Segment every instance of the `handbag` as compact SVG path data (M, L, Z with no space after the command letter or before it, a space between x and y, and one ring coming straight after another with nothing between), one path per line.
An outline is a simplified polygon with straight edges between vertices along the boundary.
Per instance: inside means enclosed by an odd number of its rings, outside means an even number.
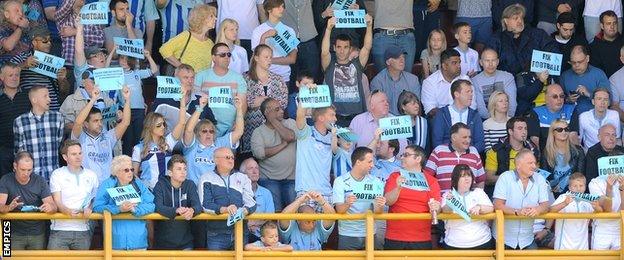
M175 71L176 67L171 64L168 61L165 65L164 72L165 75L170 76L174 76ZM182 51L178 59L181 63L181 60L189 43L191 37L191 33L189 30L189 35L184 46Z

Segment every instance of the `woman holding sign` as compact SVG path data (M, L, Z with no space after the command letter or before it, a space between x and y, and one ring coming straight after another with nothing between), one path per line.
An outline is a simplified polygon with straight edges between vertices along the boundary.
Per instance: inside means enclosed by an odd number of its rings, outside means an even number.
M490 213L494 211L493 205L485 192L480 188L475 188L475 177L468 165L464 164L458 164L453 170L451 180L452 190L447 192L443 195L442 210L445 213L457 213L466 220L447 220L445 226L445 236L444 241L447 249L460 249L464 250L468 249L477 250L494 249L494 244L490 228L486 220L470 220L470 215L478 215ZM463 211L463 213L457 211Z
M143 183L134 178L132 162L131 157L124 155L113 158L112 164L112 175L101 184L96 195L93 207L93 212L100 213L107 211L114 215L121 213L132 213L133 216L140 217L154 212L155 206L153 202L154 196ZM112 244L114 250L144 250L148 248L147 236L148 238L147 224L145 220L114 220L112 228Z

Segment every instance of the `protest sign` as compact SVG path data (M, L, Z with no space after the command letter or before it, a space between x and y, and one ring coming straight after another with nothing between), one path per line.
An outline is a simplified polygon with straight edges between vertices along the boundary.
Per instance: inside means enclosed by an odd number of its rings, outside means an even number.
M181 83L178 78L174 77L164 76L157 76L157 94L156 98L171 98L178 99L182 98Z
M220 86L218 87L212 87L208 89L208 97L209 95L208 103L209 108L233 108L233 97L232 92L230 87L224 86Z
M410 116L406 115L404 116L388 117L379 119L379 126L383 131L381 135L381 140L384 141L388 140L397 139L408 138L413 136L412 129L412 122Z
M421 191L429 191L430 189L427 181L426 178L422 172L412 172L401 169L400 171L400 175L405 178L405 182L401 186L412 190Z
M445 196L446 204L446 205L454 211L454 213L458 214L460 216L465 220L469 222L471 221L471 218L465 205L460 199L462 196L454 189L452 190L451 191L452 197L453 198L449 199Z
M30 70L43 75L56 79L58 71L64 66L65 59L51 55L35 50L33 55L39 63L36 67L30 68Z
M106 68L96 69L92 72L95 80L95 84L98 86L101 91L118 90L122 89L125 81L123 68L117 67L113 68Z
M244 218L244 208L238 208L235 214L232 215L228 215L227 222L227 226L231 226L233 225Z
M108 129L108 130L112 129L116 126L117 122L117 111L119 110L119 106L118 104L114 104L114 105L107 107L102 110L102 122L105 128L103 129Z
M367 24L365 18L366 13L365 10L358 9L356 10L335 10L334 12L335 22L336 20L335 28L366 28Z
M317 108L328 107L332 105L330 91L328 85L317 85L316 88L301 87L299 90L299 100L302 104L302 107L307 108Z
M562 54L541 51L537 50L533 50L532 55L530 70L532 72L540 73L548 69L549 75L553 75L558 76L561 74L562 62L563 58Z
M272 29L275 29L277 33L274 37L267 39L269 45L273 46L278 55L276 56L281 57L286 56L295 49L296 49L300 42L295 35L292 34L282 22L280 22Z
M86 4L82 7L79 14L80 18L81 24L86 25L109 25L108 18L108 2L93 2L95 3Z
M356 1L354 0L335 0L333 4L332 5L332 9L337 10L344 10L349 9L349 7Z
M140 203L141 201L140 195L138 193L132 185L125 185L127 186L109 188L108 187L107 192L116 204L118 206L122 204L123 204L123 202L127 201L131 203Z
M129 39L117 37L114 37L114 42L117 46L116 52L120 55L123 55L140 59L145 59L143 52L144 48L144 43L143 39Z
M371 179L370 181L366 181L354 182L352 185L352 194L359 200L373 200L377 197L383 196L384 188L384 183L376 179Z
M571 196L577 200L589 202L599 201L600 197L601 196L593 194L585 193L574 192L568 191L568 196Z
M359 138L358 135L350 131L351 130L347 128L343 128L338 126L333 126L337 128L336 132L338 136L348 142L357 142L358 138Z
M597 160L598 172L598 176L605 176L615 174L620 175L624 175L624 155L617 155L615 156L609 156L600 158Z

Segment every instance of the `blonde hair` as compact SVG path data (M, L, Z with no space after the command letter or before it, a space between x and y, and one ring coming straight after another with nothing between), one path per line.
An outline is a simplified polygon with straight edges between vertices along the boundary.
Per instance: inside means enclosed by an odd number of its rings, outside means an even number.
M502 31L506 31L507 29L504 19L510 18L515 15L519 15L523 18L525 17L526 11L525 7L520 4L514 4L505 8L502 13L501 23L502 27Z
M211 128L212 128L212 130L216 131L216 128L214 124L214 123L209 120L205 119L203 119L198 122L193 130L195 135L198 136L201 129L205 127L203 126L207 126ZM215 140L216 138L216 133L215 131L214 137L215 135Z
M2 1L2 3L0 3L0 23L3 24L6 22L8 22L7 18L4 16L4 12L12 5L14 4L22 8L22 3L15 0L5 0L7 1ZM22 13L24 12L22 9Z
M509 97L505 92L499 91L497 90L492 93L489 98L487 107L490 117L494 117L496 112L496 104L500 95L503 95L507 97L508 99L508 104L509 102Z
M550 126L548 130L548 135L545 147L546 153L546 159L547 163L550 167L554 167L556 163L556 156L558 151L555 146L554 134L554 129L560 127L564 127L568 125L568 122L558 119L557 118ZM563 151L564 162L569 162L571 157L570 150L571 150L571 146L569 138L565 140L567 149Z
M434 34L437 33L441 35L443 43L440 51L443 51L447 49L447 42L445 34L441 29L435 29L430 32L430 33L427 40L427 50L429 55L431 56L433 52L432 48L431 50L430 42Z
M164 117L161 113L149 112L144 119L144 123L141 135L141 140L143 143L143 148L141 152L141 158L144 158L148 154L150 146L152 142L156 144L159 150L163 151L167 151L169 147L168 146L165 139L165 136L161 136L158 140L153 140L152 133L153 130L156 126L156 122L158 118L162 119L164 123L163 127L167 128L166 127L166 122Z
M111 164L111 175L116 177L117 176L117 172L123 169L124 164L128 164L132 167L132 158L126 155L120 155L113 158Z
M226 18L221 22L219 30L217 34L216 42L219 43L226 43L226 39L225 32L227 26L235 26L240 29L238 22L235 20L228 18ZM238 36L237 37L234 41L235 46L236 45L240 45L240 40Z
M202 28L206 19L211 15L216 16L216 8L205 4L201 4L192 8L189 14L188 18L189 26L189 31L197 33L201 33Z

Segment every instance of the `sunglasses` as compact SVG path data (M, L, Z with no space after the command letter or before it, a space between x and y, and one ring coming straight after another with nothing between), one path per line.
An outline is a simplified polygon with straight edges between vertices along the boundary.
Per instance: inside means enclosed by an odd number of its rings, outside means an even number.
M123 168L125 169L120 169L125 173L134 172L134 168Z
M551 98L556 99L564 99L565 97L565 95L564 94L561 94L557 95L552 95Z
M162 123L158 123L154 126L157 128L166 127L167 123L166 125L166 122L160 122Z
M49 38L41 39L43 38L36 38L35 40L39 41L45 44L47 44L51 42L51 39Z
M218 56L222 58L223 58L227 56L227 57L231 57L232 55L232 53L231 52L228 52L224 53L218 53L213 55Z
M569 127L561 128L563 127L560 127L556 128L553 130L559 133L566 131L564 132L570 132L570 128Z
M212 130L204 129L200 131L200 132L204 134L208 133L213 134L215 133L215 130L211 129Z

